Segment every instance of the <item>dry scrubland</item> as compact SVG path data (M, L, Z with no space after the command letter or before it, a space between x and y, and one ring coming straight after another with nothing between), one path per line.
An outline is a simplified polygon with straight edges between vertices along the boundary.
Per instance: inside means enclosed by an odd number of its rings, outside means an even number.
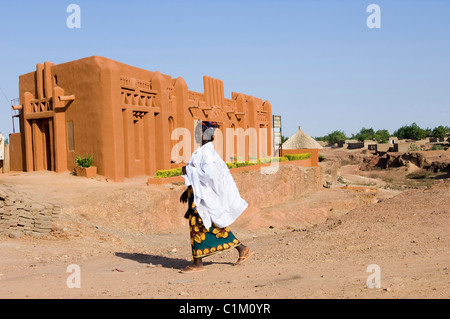
M49 235L42 237L0 235L0 298L446 298L450 297L450 248L449 227L450 180L444 164L434 171L431 162L449 163L450 152L425 153L418 161L417 156L381 158L359 151L324 149L322 153L327 161L320 165L329 165L323 180L315 178L310 170L302 171L291 165L280 167L278 178L264 176L256 172L239 173L234 176L243 196L251 206L231 228L238 238L255 251L255 255L241 266L232 266L237 257L237 251L228 251L205 260L207 270L196 274L181 274L178 270L190 263L190 246L187 223L183 218L185 207L177 201L185 186L179 184L146 185L145 178L137 178L121 183L112 183L100 177L89 179L49 172L0 174L0 182L39 200L56 203L61 209ZM69 264L78 264L81 270L81 288L69 289L66 284ZM366 270L369 264L378 264L381 270L381 288L367 288L366 281L369 274ZM299 184L305 177L311 181L307 186Z

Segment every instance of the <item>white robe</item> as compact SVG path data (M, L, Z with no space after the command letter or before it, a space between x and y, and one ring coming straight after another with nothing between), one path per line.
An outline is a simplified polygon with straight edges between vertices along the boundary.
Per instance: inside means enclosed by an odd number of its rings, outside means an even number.
M194 193L194 203L206 229L210 228L212 223L221 228L231 225L242 213L249 205L240 195L236 185L226 164L220 157L215 150L212 142L209 142L195 150L186 166L186 175L183 175L186 186L192 186Z

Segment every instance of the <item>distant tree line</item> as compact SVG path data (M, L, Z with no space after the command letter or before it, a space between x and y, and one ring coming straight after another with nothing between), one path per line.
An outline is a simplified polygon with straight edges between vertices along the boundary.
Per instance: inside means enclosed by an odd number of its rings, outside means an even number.
M341 130L336 130L323 137L316 137L315 140L324 141L331 145L343 140L354 139L362 142L365 140L373 140L379 143L387 143L391 135L399 139L405 139L420 140L428 137L445 138L450 132L450 127L441 125L436 127L433 129L429 128L425 129L420 128L415 122L410 125L406 125L399 128L398 130L394 131L392 135L385 129L375 131L373 128L363 128L357 133L349 137Z

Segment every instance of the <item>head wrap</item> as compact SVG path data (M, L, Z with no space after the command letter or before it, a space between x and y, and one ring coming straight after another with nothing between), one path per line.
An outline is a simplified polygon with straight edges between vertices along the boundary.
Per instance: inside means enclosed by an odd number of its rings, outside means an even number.
M213 128L214 129L219 127L218 123L214 121L202 121L202 128L203 132L208 129L211 128Z
M202 121L203 140L210 141L211 139L211 138L214 134L215 129L219 127L217 122L211 121Z
M214 133L215 129L219 127L218 123L214 121L199 121L197 126L196 129L196 142L200 144L202 140L205 141L210 141L212 136L214 135ZM200 133L200 126L201 128L201 136Z

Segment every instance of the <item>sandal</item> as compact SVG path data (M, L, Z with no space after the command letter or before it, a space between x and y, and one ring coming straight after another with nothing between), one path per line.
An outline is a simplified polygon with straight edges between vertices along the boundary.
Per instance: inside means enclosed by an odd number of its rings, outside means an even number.
M246 260L254 254L254 252L250 252L249 254L247 251L247 254L245 256L239 257L237 261L233 264L235 266L243 264Z
M204 271L205 269L204 267L200 268L196 267L188 266L183 269L179 271L181 272L179 273L191 273Z

